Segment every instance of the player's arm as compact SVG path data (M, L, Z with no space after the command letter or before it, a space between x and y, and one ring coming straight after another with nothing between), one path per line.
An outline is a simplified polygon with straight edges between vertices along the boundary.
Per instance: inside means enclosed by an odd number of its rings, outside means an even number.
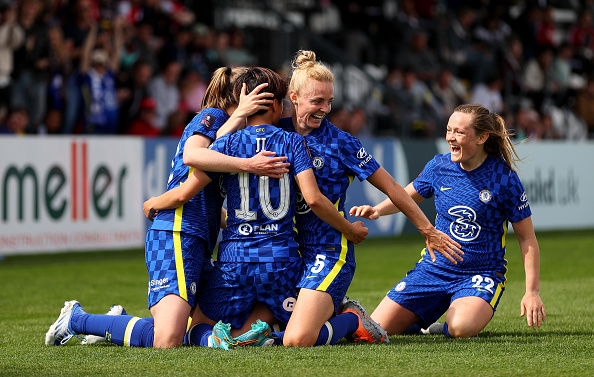
M379 217L399 213L400 209L396 207L390 198L387 199L373 207L369 205L353 206L348 213L352 216L361 217L372 220L378 219ZM409 183L404 189L408 194L417 204L426 199L416 191L412 183Z
M262 151L250 158L242 158L229 156L207 148L210 143L210 139L202 135L194 135L187 139L184 149L183 158L184 164L205 171L232 173L237 172L249 172L258 175L268 176L272 178L281 178L282 175L288 172L289 163L286 163L287 157L273 157L276 152L266 151ZM205 138L208 142L205 146L204 142Z
M172 209L176 208L186 203L203 189L212 180L202 171L198 170L194 170L194 172L188 177L184 183L170 190L169 190L157 197L152 197L143 203L143 210L145 215L149 220L153 220L156 214L159 210Z
M465 254L460 249L460 245L449 237L448 235L436 229L427 218L415 201L403 187L397 183L387 171L381 167L368 177L366 180L388 196L393 205L409 218L425 238L427 249L433 261L435 261L434 249L443 255L454 264L458 264L456 260L462 261L461 255Z
M535 329L541 326L541 322L546 320L546 315L543 303L540 297L539 292L540 258L539 246L535 234L531 218L532 217L528 217L512 224L513 228L519 242L525 271L525 277L526 291L521 301L521 316L526 316L527 324Z
M241 91L239 103L237 107L230 117L220 129L216 132L216 139L228 133L232 133L245 127L247 117L263 109L267 109L273 101L274 94L269 92L258 93L264 88L268 86L268 83L264 83L257 86L253 91L246 95L247 85L244 83Z
M295 177L297 183L305 200L314 213L321 219L337 230L344 234L346 238L356 244L364 240L367 235L368 230L360 220L352 224L342 215L338 211L329 199L321 193L318 187L313 170L309 168L297 174Z

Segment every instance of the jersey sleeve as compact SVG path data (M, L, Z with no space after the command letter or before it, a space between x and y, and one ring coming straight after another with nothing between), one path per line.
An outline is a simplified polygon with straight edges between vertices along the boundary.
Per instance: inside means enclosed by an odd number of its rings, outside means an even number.
M206 108L197 114L191 121L188 126L193 134L201 134L208 137L212 140L216 140L216 134L222 125L227 121L229 117L223 110L214 108Z
M368 153L362 145L359 139L348 134L342 139L342 143L340 151L342 163L361 181L365 180L376 171L380 168L380 164L374 159L372 155Z
M509 176L509 183L505 192L503 203L504 203L504 209L509 221L513 223L524 219L532 215L531 210L525 190L517 174L512 171Z
M293 168L294 174L295 176L303 171L313 167L311 160L311 155L308 147L305 138L297 134L291 134L291 142L293 146L293 151L294 157Z
M427 163L423 170L416 179L413 180L413 186L416 191L425 198L430 198L434 193L434 189L432 183L434 180L435 175L434 172L435 164L436 162L434 157L432 160Z

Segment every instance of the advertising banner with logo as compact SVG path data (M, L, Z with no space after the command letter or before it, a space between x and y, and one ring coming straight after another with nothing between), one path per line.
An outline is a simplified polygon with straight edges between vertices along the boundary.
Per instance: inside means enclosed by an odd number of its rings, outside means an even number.
M144 139L138 138L116 137L92 137L84 138L62 137L0 137L0 254L78 250L119 249L142 246L144 242L142 203L142 177Z

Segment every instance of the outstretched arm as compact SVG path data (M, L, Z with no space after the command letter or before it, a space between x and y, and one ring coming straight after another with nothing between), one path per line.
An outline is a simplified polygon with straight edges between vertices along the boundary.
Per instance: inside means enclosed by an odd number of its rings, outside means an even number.
M427 249L433 261L436 261L434 251L436 250L453 263L457 264L457 260L462 261L462 257L463 253L460 249L460 245L449 237L448 235L436 229L430 222L407 191L394 181L391 175L381 166L377 171L367 178L368 181L381 191L385 193L393 204L393 206L409 218L425 238ZM380 210L389 212L396 210L386 205L382 205Z
M276 152L262 151L250 158L232 157L210 149L199 146L200 140L196 139L198 135L194 135L187 140L184 150L183 160L186 165L205 171L209 171L229 173L238 172L249 172L257 175L268 176L272 178L281 178L282 175L288 172L289 163L286 163L287 157L273 157Z
M368 230L361 221L350 223L336 208L329 199L320 192L312 169L310 168L301 172L295 176L297 183L306 202L318 217L330 225L337 230L344 234L347 239L356 244L364 240L367 235Z
M203 171L195 170L181 185L169 190L157 197L152 197L143 203L143 210L147 218L152 221L159 210L172 209L176 208L186 203L203 189L211 180Z
M384 216L399 213L400 209L396 207L390 198L387 199L373 207L369 205L353 206L348 213L353 216L366 218L372 220L378 219L380 216ZM424 200L424 197L415 190L413 184L409 183L404 189L408 194L417 204Z
M546 315L544 305L540 297L539 292L540 254L538 243L535 235L531 217L528 217L512 224L520 245L525 272L525 277L526 291L521 301L521 316L526 316L527 324L534 329L541 326L541 322L546 320Z

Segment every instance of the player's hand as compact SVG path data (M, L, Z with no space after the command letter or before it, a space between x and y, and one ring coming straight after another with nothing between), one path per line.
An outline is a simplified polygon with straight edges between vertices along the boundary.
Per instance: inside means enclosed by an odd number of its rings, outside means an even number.
M522 317L526 316L527 325L532 327L534 329L541 327L541 323L546 320L546 315L544 305L540 297L537 293L529 293L527 292L524 296L521 301L521 311L520 316Z
M253 91L246 95L247 86L244 82L241 92L238 106L234 113L237 117L245 118L255 113L259 110L267 110L273 101L274 94L269 92L259 93L263 88L268 87L268 83L264 83L257 86Z
M457 261L462 261L464 253L460 248L459 244L453 240L446 234L438 230L433 226L432 229L429 233L425 235L426 246L433 262L437 260L436 259L434 251L436 251L443 255L447 259L454 264L457 264Z
M365 239L368 233L368 230L361 221L357 221L357 222L352 223L351 229L349 233L344 235L347 239L355 244L359 243Z
M281 178L283 174L287 173L291 163L285 162L288 158L284 156L274 157L276 153L271 151L262 151L254 156L246 160L247 166L246 171L257 175L266 176L273 178Z
M380 216L379 211L378 211L373 207L369 205L364 205L362 206L354 206L350 209L349 214L356 217L361 217L372 220L378 219Z
M143 210L148 220L153 221L158 211L153 208L152 203L155 198L153 197L143 203Z

